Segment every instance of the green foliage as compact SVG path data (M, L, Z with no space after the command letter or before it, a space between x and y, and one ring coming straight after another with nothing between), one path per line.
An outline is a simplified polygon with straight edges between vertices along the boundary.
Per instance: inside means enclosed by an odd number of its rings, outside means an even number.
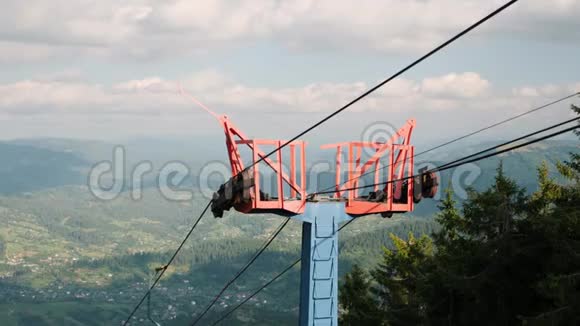
M410 233L406 241L394 235L390 235L394 245L394 250L384 249L383 260L371 273L376 282L373 292L376 296L383 311L383 319L389 321L388 325L415 325L424 322L424 317L420 294L423 289L425 271L431 263L433 252L433 245L431 239L424 235L417 239Z
M444 198L438 207L440 211L436 216L435 221L441 225L442 230L435 233L435 240L437 244L441 244L445 241L453 241L458 239L465 230L465 220L460 215L456 207L456 202L453 197L453 192L450 186L445 191L445 196Z
M339 299L341 303L341 308L343 312L340 318L340 324L345 326L368 325L377 325L380 320L374 300L370 293L371 284L367 272L362 269L359 265L354 265L350 273L346 274L339 292Z
M88 326L93 325L104 325L99 321L108 320L121 320L126 316L129 306L122 306L107 304L95 304L72 302L66 302L64 303L24 304L0 304L0 319L3 325L69 325L84 325Z
M514 219L523 215L526 202L525 190L517 186L515 182L504 175L502 165L500 162L494 184L491 187L480 193L474 191L470 191L468 200L463 204L463 212L465 224L465 232L471 237L476 239L489 240L496 239L503 235L511 233L515 229Z

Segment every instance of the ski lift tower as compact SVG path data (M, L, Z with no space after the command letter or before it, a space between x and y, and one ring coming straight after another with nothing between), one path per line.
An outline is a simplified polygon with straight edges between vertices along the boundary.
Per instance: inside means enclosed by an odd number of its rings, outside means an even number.
M438 183L433 175L426 173L412 180L414 148L409 142L416 122L411 119L386 142L348 142L322 146L322 149L336 149L336 187L331 196L316 196L307 194L305 141L294 141L275 153L273 159L266 157L264 149L274 150L285 144L284 140L250 139L224 115L218 115L193 98L193 100L216 118L224 130L229 161L231 166L232 178L222 185L214 195L211 210L215 217L222 217L224 212L233 208L245 214L270 213L293 218L302 222L302 246L299 326L336 326L338 322L338 240L337 231L340 223L371 214L378 214L388 218L394 213L405 213L413 210L415 204L423 197L434 197ZM374 167L374 184L387 182L385 186L376 185L369 194L362 195L357 188L364 173ZM242 149L246 150L245 154L250 160L245 164L242 159ZM360 162L364 151L369 157L366 161ZM343 180L342 170L345 166L346 180ZM386 170L386 176L381 176L381 170ZM343 155L347 157L346 162L342 162ZM269 178L262 172L270 172ZM381 169L381 162L387 165ZM270 186L263 181L270 181Z

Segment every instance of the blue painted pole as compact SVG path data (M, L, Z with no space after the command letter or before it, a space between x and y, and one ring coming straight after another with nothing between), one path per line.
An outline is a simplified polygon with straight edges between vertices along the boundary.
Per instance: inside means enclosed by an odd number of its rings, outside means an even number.
M295 217L303 222L302 241L301 279L299 326L337 326L338 320L338 224L352 218L346 214L344 202L318 202L314 203L307 203L304 214Z

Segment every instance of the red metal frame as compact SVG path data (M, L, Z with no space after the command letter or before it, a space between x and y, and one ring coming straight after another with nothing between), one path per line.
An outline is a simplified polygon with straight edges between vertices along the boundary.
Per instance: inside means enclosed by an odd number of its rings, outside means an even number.
M374 191L383 190L387 199L383 202L374 202L360 196L360 189L348 190L358 186L362 175L371 167L375 166L374 177L374 184L380 183L381 158L388 153L387 170L387 177L384 182L405 178L413 175L414 153L414 148L410 143L411 134L415 126L415 120L411 119L387 141L383 143L377 142L352 142L324 145L322 149L336 148L336 186L335 198L345 197L347 201L346 211L352 215L362 215L380 213L413 211L414 206L412 198L413 190L413 182L398 181L393 183L388 183L382 190L376 185ZM347 175L347 181L342 182L341 159L344 148L348 148ZM364 148L374 150L374 154L365 162L361 165L361 155ZM406 195L406 203L397 203L394 198L402 198ZM407 183L406 194L401 193L404 187Z
M252 166L247 172L253 178L247 198L235 203L236 210L246 213L259 213L270 212L285 215L303 213L307 199L306 186L306 174L305 141L293 141L284 149L276 151L276 161L267 157L260 147L267 146L278 148L286 142L279 140L250 139L225 116L216 114L193 97L188 96L197 104L217 119L224 130L228 155L233 177L245 171L239 145L246 145L251 152ZM346 213L353 215L362 215L380 213L405 212L413 210L413 182L399 181L389 183L381 190L377 184L374 191L382 190L386 198L381 201L371 200L366 196L360 196L359 190L348 190L358 186L361 177L371 166L375 167L374 184L380 183L381 158L388 154L388 168L385 182L405 178L413 175L413 164L414 148L410 143L411 134L415 126L415 120L411 119L386 142L352 142L324 145L321 149L336 148L336 185L335 200L346 200ZM260 164L266 164L277 176L277 197L267 198L260 188ZM341 158L346 148L348 152L347 172L348 177L343 185L341 172L342 166ZM284 166L282 161L283 151L289 151L290 160L289 175L284 172ZM361 164L362 153L364 148L373 150L374 154L365 162ZM285 184L289 189L289 193L284 192ZM297 162L297 150L301 153ZM407 193L401 193L405 188ZM301 169L297 170L297 163Z
M334 198L346 200L346 213L353 215L362 215L382 213L406 212L414 210L413 195L413 182L403 181L396 181L388 184L381 189L376 184L374 191L383 190L386 197L384 201L377 202L368 200L368 196L361 196L359 189L349 189L359 187L361 176L366 173L368 169L374 166L374 184L380 183L381 158L387 155L387 176L384 182L402 179L413 175L414 155L414 146L410 145L410 139L416 122L411 119L386 142L352 142L324 145L321 149L336 148L336 184L341 186L337 186ZM286 211L292 213L299 214L303 212L307 194L305 190L306 185L305 174L305 143L301 141L289 143L290 153L290 177L283 172L282 150L276 152L276 161L266 158L262 161L275 172L278 178L277 187L278 197L274 199L264 200L260 198L260 183L259 164L253 165L254 186L251 190L251 201L242 207L236 207L240 211L248 213L269 211L274 212ZM223 115L220 119L224 128L229 156L233 175L240 173L244 168L238 145L243 144L247 145L252 153L252 162L256 162L265 157L265 153L260 150L260 146L273 146L278 149L284 142L280 140L250 140ZM342 165L341 157L345 148L348 152L347 171L347 180L343 182L341 173ZM296 181L296 147L300 148L300 185ZM365 162L361 163L362 153L365 148L373 150L374 154ZM290 186L290 194L286 198L283 187L284 183Z
M225 116L219 116L218 118L224 129L226 138L226 142L230 163L232 170L232 175L236 175L244 170L244 166L238 145L245 145L251 150L252 163L254 163L262 159L264 164L268 166L277 176L277 197L267 200L261 198L260 179L260 164L253 164L251 173L254 179L254 185L250 191L250 201L237 209L246 213L257 212L261 212L267 210L275 211L280 210L298 214L303 212L307 194L305 190L306 186L305 141L295 141L288 144L290 156L290 170L289 175L284 172L282 158L283 150L276 151L276 161L266 157L265 152L261 150L261 146L271 146L278 148L286 142L279 140L249 139ZM299 157L300 171L298 172L296 168L296 154L297 148L300 153ZM290 189L290 194L284 194L284 185L288 185ZM297 176L300 180L299 184L297 181Z

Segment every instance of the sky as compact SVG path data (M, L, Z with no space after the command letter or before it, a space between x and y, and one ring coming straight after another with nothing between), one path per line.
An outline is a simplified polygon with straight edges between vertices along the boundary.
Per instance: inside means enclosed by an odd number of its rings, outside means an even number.
M343 105L504 3L496 0L253 0L162 0L27 0L3 0L0 15L0 139L50 137L92 139L111 141L148 137L198 137L200 142L223 133L212 117L179 93L179 87L219 113L227 114L248 136L286 140ZM306 140L337 142L357 139L378 122L399 126L412 117L417 121L414 138L418 142L444 141L580 90L580 0L521 0L498 16L306 136ZM570 118L569 104L580 102L577 98L495 129L483 137L493 138L514 136Z

